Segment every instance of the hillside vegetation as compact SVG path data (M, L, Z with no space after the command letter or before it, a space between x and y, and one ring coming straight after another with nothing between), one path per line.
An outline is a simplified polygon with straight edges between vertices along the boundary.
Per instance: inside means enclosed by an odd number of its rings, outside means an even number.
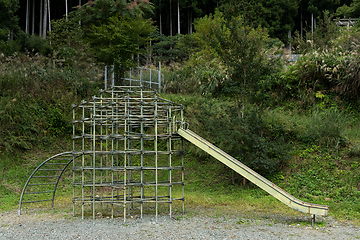
M18 202L22 187L29 175L38 164L57 153L71 150L72 118L72 105L96 95L103 86L103 68L105 64L114 64L119 78L123 71L137 63L150 66L158 60L162 61L164 80L161 96L185 106L185 118L192 130L302 200L322 204L330 205L330 214L340 218L359 219L360 179L360 129L359 125L360 47L359 42L360 32L358 28L334 30L335 26L328 24L327 14L317 28L323 31L315 33L311 42L296 38L296 51L302 54L297 62L287 62L283 56L283 45L279 40L270 38L265 28L251 28L241 16L232 16L218 11L195 21L195 34L165 38L150 29L145 35L127 35L130 27L143 23L137 30L141 32L152 23L143 18L141 9L135 9L129 16L123 8L107 18L102 19L96 5L88 5L84 8L88 15L75 14L67 21L61 20L55 24L51 43L29 36L23 40L34 50L26 49L22 52L2 52L0 58L0 166L0 210L14 209ZM186 142L186 187L187 203L191 206L208 206L226 205L238 210L244 209L295 214L234 172L194 146ZM58 198L71 199L70 169L62 181ZM77 24L86 15L88 28L79 29ZM123 23L116 28L112 28L123 15L127 15ZM146 42L151 38L156 40L151 49ZM114 47L125 39L130 39L120 47ZM92 40L95 36L101 38L102 42ZM329 33L325 40L321 34L325 32ZM139 43L135 46L131 45L131 39Z

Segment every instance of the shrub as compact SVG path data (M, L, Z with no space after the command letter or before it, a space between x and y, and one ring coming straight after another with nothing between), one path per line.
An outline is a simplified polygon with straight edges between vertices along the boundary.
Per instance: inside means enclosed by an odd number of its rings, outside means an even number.
M287 133L281 124L275 121L267 122L263 112L254 109L245 113L243 118L238 117L235 107L232 102L224 101L208 98L203 98L198 100L191 108L186 110L186 115L190 122L190 128L194 128L197 133L251 168L263 175L269 175L274 173L279 170L286 162L290 155L291 146L287 143L288 139ZM205 153L193 149L194 152L200 156L205 156Z
M88 72L96 70L92 64L78 64L77 67L63 67L54 59L37 54L33 56L18 54L10 57L0 56L0 149L4 148L8 151L12 151L16 149L29 149L33 146L46 142L49 136L70 136L71 108L72 104L80 101L80 98L87 98L94 95L101 82L90 81Z
M312 112L305 123L307 131L303 136L303 141L310 141L316 144L335 147L340 145L344 145L347 141L346 137L344 135L344 131L348 124L347 116L343 113L336 109L332 108L320 111L318 110Z

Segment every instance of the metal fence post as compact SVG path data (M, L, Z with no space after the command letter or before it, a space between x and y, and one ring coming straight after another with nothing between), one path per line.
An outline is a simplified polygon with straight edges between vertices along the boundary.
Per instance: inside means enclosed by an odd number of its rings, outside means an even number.
M108 75L107 70L107 66L105 66L105 71L104 69L105 75L104 73L105 76L105 80L104 78L105 82L105 91L107 88L107 79L108 81L107 77L107 73Z
M161 93L161 63L159 60L159 66L158 77L158 81L159 93Z

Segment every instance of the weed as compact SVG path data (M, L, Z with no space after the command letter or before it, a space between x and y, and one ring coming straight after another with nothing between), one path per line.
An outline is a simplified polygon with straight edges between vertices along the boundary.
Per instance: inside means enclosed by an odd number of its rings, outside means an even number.
M236 221L236 224L240 225L243 224L248 224L249 222L249 220L241 218L238 218L238 221Z

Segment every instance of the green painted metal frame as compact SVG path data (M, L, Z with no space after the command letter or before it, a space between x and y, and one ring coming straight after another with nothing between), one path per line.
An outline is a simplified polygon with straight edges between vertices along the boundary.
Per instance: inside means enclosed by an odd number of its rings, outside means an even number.
M21 207L23 203L32 203L46 201L51 201L51 208L53 208L54 204L55 195L59 181L63 174L67 168L73 161L76 158L81 155L74 155L73 152L64 152L55 155L49 158L40 164L32 173L27 180L27 181L24 186L20 197L18 211L18 215L21 215ZM26 202L28 201L23 201L24 195L26 194L26 190L29 185L30 182L38 171L45 165L50 162L57 159L59 157L65 157L63 156L71 157L71 159L67 163L63 164L64 166L61 171L59 175L55 175L57 178L56 182L50 184L54 185L54 188L52 192L52 197L51 199L43 200L37 200ZM43 192L37 192L39 193L33 193L35 194L39 194ZM56 170L60 171L60 168Z

